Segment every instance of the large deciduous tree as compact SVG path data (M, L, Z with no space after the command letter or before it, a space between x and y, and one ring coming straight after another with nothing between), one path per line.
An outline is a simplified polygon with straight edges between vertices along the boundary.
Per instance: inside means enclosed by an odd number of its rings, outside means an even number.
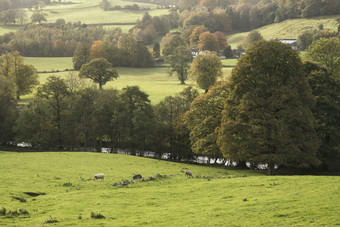
M186 113L185 117L186 123L190 131L191 148L195 154L200 155L204 155L213 158L223 158L222 152L217 144L217 138L218 134L216 129L220 126L221 122L222 114L221 114L224 107L224 101L228 94L227 82L220 82L211 88L208 93L203 95L199 96L192 102L190 110Z
M0 65L1 71L3 75L9 78L15 83L16 87L16 98L20 100L20 96L30 93L35 86L39 84L37 70L31 65L24 64L23 58L19 54L16 50L15 52L7 52L1 56L1 61Z
M253 31L249 33L242 43L242 47L245 49L247 49L251 47L253 43L257 42L258 41L263 40L263 38L260 32L256 31Z
M32 65L23 64L18 67L18 72L15 76L14 80L17 87L17 94L16 98L19 99L21 95L25 95L31 93L34 87L39 84L37 71L34 67L33 65Z
M232 73L230 81L230 92L226 100L219 135L218 142L225 157L235 161L246 161L254 163L268 163L268 173L271 174L275 164L302 168L318 165L319 161L316 156L319 145L317 134L315 130L315 120L311 109L315 103L310 87L304 74L301 60L297 52L287 45L276 41L260 41L251 47L239 61Z
M8 78L2 75L0 75L0 145L6 144L8 142L12 140L14 136L13 129L18 113L15 100L13 97L15 94L15 84Z
M190 72L189 77L194 78L199 87L207 92L209 90L210 86L214 85L217 80L217 78L222 76L222 64L220 60L216 55L209 51L206 51L201 54L200 54L194 59L192 64L190 68Z
M215 36L209 32L205 32L201 34L200 33L198 44L198 50L201 51L209 50L210 51L217 51L219 48L219 43Z
M338 37L334 37L330 38L323 38L316 41L312 43L309 47L307 51L307 57L308 59L316 62L323 66L327 69L329 73L339 80L340 80L340 38Z
M94 82L99 84L99 88L102 89L102 86L106 84L109 81L113 79L118 77L118 73L106 59L102 58L95 58L88 63L82 66L79 73L79 76L85 78L89 78L93 80Z
M189 62L191 61L192 57L191 52L189 48L186 44L184 40L178 35L174 35L176 36L173 36L170 42L164 47L163 52L166 58L166 60L170 65L170 76L174 73L176 73L178 77L178 78L181 82L181 84L185 84L185 79L186 81L187 77L189 66Z
M47 20L45 16L48 14L46 14L40 10L35 10L30 18L32 23L34 23L38 22L40 25L42 22L46 22Z
M314 116L317 122L316 129L321 143L318 152L318 157L322 162L321 168L329 170L338 171L340 170L340 130L340 81L335 79L328 73L326 69L321 67L314 63L307 61L304 64L304 70L306 74L314 96L315 96L316 104L313 110Z
M58 77L54 76L50 76L47 80L47 82L40 87L38 89L37 93L37 97L41 99L45 102L48 110L42 110L47 112L51 114L52 119L50 124L54 125L57 131L57 143L59 148L61 149L63 144L63 140L62 136L63 132L63 121L64 123L63 115L65 111L68 107L67 101L69 93L68 88L64 80Z

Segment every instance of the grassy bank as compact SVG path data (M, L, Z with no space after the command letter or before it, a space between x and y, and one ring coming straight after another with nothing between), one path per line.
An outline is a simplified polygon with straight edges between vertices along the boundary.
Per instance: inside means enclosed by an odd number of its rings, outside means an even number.
M340 224L338 213L340 206L340 184L339 177L321 176L265 176L259 171L244 171L221 168L175 163L151 159L120 155L87 153L59 153L55 152L37 153L18 153L0 152L0 169L6 170L6 174L0 174L0 208L5 207L7 212L22 209L30 213L17 216L0 216L0 224L7 226L43 226L50 216L62 226L207 226L334 226ZM160 174L168 177L120 186L111 185L126 179L131 180L134 174L140 174L144 177ZM92 180L93 175L102 171L105 175L105 180L101 182ZM100 219L91 218L91 212L102 214L106 218ZM187 169L191 170L195 177L191 178L185 177L183 172ZM28 195L23 192L41 193L41 195L34 197ZM27 200L22 203L17 199Z

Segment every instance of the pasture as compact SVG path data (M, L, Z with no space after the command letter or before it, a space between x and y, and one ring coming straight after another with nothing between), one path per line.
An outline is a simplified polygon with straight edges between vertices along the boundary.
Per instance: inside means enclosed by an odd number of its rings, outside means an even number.
M186 85L181 85L176 75L169 76L169 69L156 67L154 68L122 68L116 68L119 75L118 79L109 82L103 87L104 89L113 88L120 90L127 86L139 86L141 90L147 93L153 104L157 104L158 103L167 96L174 95L182 91L188 86L196 86L194 81L189 79L186 81ZM23 61L27 64L31 64L35 66L39 72L46 71L71 69L73 68L72 59L71 57L65 58L41 58L25 57ZM39 80L40 84L44 84L49 76L58 76L64 79L68 79L70 72L60 72L56 73L39 73ZM223 68L223 80L226 80L230 75L232 68L228 67L229 68ZM33 93L22 97L21 103L28 103L33 97ZM236 64L236 59L226 59L221 62L225 65L231 65ZM86 79L87 84L91 84L91 80ZM79 74L76 71L71 73Z
M340 207L340 182L338 176L265 176L262 171L238 170L224 167L212 167L169 162L160 160L114 154L75 152L48 152L34 153L0 152L0 167L3 171L0 177L0 209L5 208L7 215L0 215L0 225L9 226L44 226L47 222L55 220L59 226L331 226L340 225L339 211ZM158 174L167 175L153 180L139 181L123 186L113 186L111 184L131 179L136 174L141 174L144 178ZM93 180L93 174L104 173L106 179L102 182ZM105 216L101 219L91 218L91 212ZM194 178L184 176L185 169L193 172ZM19 215L13 215L17 210Z
M46 16L47 22L54 23L57 19L62 18L67 22L77 22L79 21L86 24L117 23L135 23L138 19L142 19L143 15L147 12L152 16L158 16L168 14L168 9L157 9L158 5L152 4L142 3L138 3L126 1L116 0L110 2L112 6L119 6L123 7L127 5L137 4L141 9L147 8L150 10L121 10L105 11L100 7L101 0L81 0L76 2L75 0L76 4L49 5L48 5L42 9L48 15Z
M322 17L318 17L306 19L291 19L283 21L279 23L274 23L254 30L259 31L266 40L278 38L279 39L297 39L299 35L306 31L318 29L318 26L323 23L324 29L328 29L333 31L337 31L337 20L338 16L324 16ZM235 50L239 44L240 45L248 34L251 32L244 32L232 34L227 36L228 43Z

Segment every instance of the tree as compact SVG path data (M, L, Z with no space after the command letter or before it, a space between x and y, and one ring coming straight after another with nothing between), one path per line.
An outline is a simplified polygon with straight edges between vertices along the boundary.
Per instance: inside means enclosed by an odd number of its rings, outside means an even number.
M171 36L170 41L165 43L164 47L163 48L162 53L164 56L168 56L172 54L173 54L174 50L180 46L186 46L186 44L184 40L178 35L173 35L175 36Z
M160 56L160 44L157 42L156 41L153 47L153 55L155 59L159 58Z
M170 65L170 75L174 74L172 73L177 73L178 77L178 78L181 82L181 84L185 84L185 80L187 79L187 72L189 68L189 62L191 61L192 57L190 49L187 46L184 40L179 35L175 35L171 40L163 49L163 53L166 57L166 61L171 64Z
M197 81L196 82L200 88L205 90L206 94L210 87L210 86L214 85L217 79L217 78L222 76L222 64L220 60L216 55L209 51L205 51L194 58L193 62L190 68L190 70L189 77L193 78Z
M217 128L221 125L222 112L224 105L224 101L228 94L228 90L226 82L220 82L211 88L208 93L203 95L199 96L192 102L190 110L185 114L185 121L190 131L191 148L195 154L200 155L204 155L213 158L223 158L222 152L217 144Z
M132 34L124 34L120 36L118 42L118 46L120 49L122 53L121 52L121 56L123 64L122 66L132 66L134 62L134 57L137 47L137 41Z
M15 24L16 22L16 11L12 9L8 9L10 10L6 10L2 12L1 13L1 20L6 26L8 23L12 23Z
M224 49L228 44L224 34L221 32L217 31L214 33L212 34L214 35L216 39L218 44L217 46L218 46L217 50L219 51L224 50Z
M89 59L91 60L95 58L103 58L103 52L104 46L103 41L99 41L101 40L97 41L94 41L90 49Z
M199 37L202 33L207 32L208 32L208 29L206 27L202 26L196 26L192 31L192 32L189 37L190 43L192 45L194 45L198 43L199 41Z
M17 87L17 100L18 98L19 100L21 95L25 95L31 93L34 87L39 84L37 71L34 67L33 65L31 65L23 64L19 66L17 70L18 70L17 74L15 74L15 76L14 80Z
M14 140L14 133L13 128L18 115L18 111L16 107L16 103L14 98L13 97L15 94L15 85L10 79L2 75L0 75L0 145L4 145L10 141Z
M184 123L183 119L184 113L190 109L190 105L194 99L198 96L198 91L190 86L174 96L168 96L166 97L154 107L155 111L155 115L157 123L156 126L156 135L154 141L153 146L157 153L171 153L171 158L176 159L189 158L193 156L190 146L189 135L189 130Z
M174 73L176 73L181 83L181 84L185 84L185 80L187 79L188 71L190 67L189 64L192 58L192 55L190 49L186 46L181 46L183 45L179 46L174 50L172 54L167 57L167 60L170 64L170 76Z
M250 32L242 43L242 47L245 49L246 49L250 48L252 44L258 41L263 40L263 38L261 34L259 34L261 33L257 31L253 31L251 32Z
M22 56L21 57L17 51L13 52L7 52L1 56L2 61L0 64L1 70L3 75L11 79L15 83L16 87L16 98L20 100L20 96L30 93L35 86L39 84L37 72L34 66L24 64Z
M313 41L313 32L309 31L307 31L305 32L300 35L299 35L297 43L300 49L301 48L302 50L306 50Z
M309 47L307 51L307 57L308 59L316 62L325 67L330 74L335 78L339 79L340 81L340 38L338 37L334 37L330 38L323 38L316 41L312 43Z
M47 20L45 16L47 15L40 10L35 10L32 15L31 18L30 17L32 23L34 23L39 22L37 23L42 24L40 23L44 21L46 22Z
M335 80L327 71L326 69L321 67L314 63L306 61L303 66L308 79L308 82L311 87L316 103L312 110L317 123L316 128L320 142L321 142L318 152L318 157L322 163L321 168L333 171L340 171L339 161L340 163L340 151L339 153L340 142L338 138L340 137L340 95L340 84L339 80Z
M118 77L118 73L106 59L102 58L95 58L88 63L83 65L80 70L79 75L80 77L85 78L89 78L93 80L94 82L99 84L99 89L102 89L102 86L106 84L109 81Z
M154 115L152 107L148 96L145 92L141 91L138 86L128 86L123 89L123 93L121 94L122 100L123 109L120 116L121 116L120 120L125 124L121 133L124 138L125 147L132 150L134 154L137 150L141 151L145 151L149 147L151 143L153 138L154 128Z
M149 51L148 47L145 46L144 42L139 41L137 42L136 51L134 55L134 59L133 66L136 67L149 67L153 66L154 62L154 60L152 56Z
M228 45L228 46L224 48L223 53L223 55L227 58L232 58L233 56L233 52L230 45Z
M198 50L201 51L209 50L210 51L216 51L219 49L219 45L218 41L214 35L209 32L205 32L200 34L198 44Z
M47 80L47 82L40 87L38 89L37 93L37 97L45 101L47 103L43 105L48 106L49 110L42 110L52 117L51 123L47 123L55 126L57 135L57 144L59 149L61 149L63 144L63 136L62 138L63 131L62 127L64 122L63 117L64 111L68 108L67 100L69 92L66 84L63 79L55 76L50 76Z
M289 46L277 41L259 41L247 50L246 55L239 60L232 73L229 86L229 94L226 100L222 116L222 122L219 132L218 143L225 157L234 161L247 161L253 163L268 163L268 174L271 175L275 164L302 168L319 165L316 155L319 144L315 128L315 120L311 110L314 103L314 98L302 68L302 63L297 51L293 50Z
M73 60L73 65L75 70L80 70L81 66L84 64L88 63L89 59L90 49L90 45L85 42L82 42L77 44L76 49L73 55L72 62Z

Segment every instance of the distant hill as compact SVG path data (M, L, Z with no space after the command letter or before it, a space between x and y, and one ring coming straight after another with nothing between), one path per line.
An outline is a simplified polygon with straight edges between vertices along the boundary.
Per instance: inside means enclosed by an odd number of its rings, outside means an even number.
M268 25L255 29L255 30L260 32L265 39L272 39L276 38L283 39L297 39L299 35L306 31L311 30L318 29L319 24L323 24L324 29L329 29L337 32L337 27L338 27L336 19L339 18L339 15L334 15L332 16L325 16L306 19L291 19L283 21L279 23L275 23ZM251 31L247 32L235 33L227 36L228 43L233 49L237 47Z

